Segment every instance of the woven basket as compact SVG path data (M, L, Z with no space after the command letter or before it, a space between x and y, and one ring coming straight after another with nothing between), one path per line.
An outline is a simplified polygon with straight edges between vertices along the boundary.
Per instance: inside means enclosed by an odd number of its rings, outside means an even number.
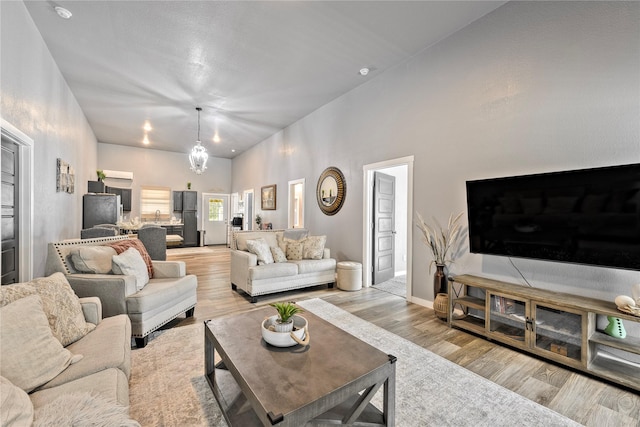
M443 320L447 320L448 316L448 309L449 301L448 294L444 293L438 293L434 299L433 308L435 313L437 317Z

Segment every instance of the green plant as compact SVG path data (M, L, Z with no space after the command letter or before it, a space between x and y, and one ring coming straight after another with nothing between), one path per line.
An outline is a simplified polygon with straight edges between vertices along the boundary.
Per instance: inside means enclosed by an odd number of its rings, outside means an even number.
M294 302L278 302L274 303L271 303L270 306L274 307L278 313L279 319L277 320L281 323L288 323L292 316L296 314L304 312L304 310L297 306L296 306Z
M98 170L96 171L98 179L100 182L106 178L105 172L104 174L103 170Z
M257 225L260 226L262 222L262 219L260 215L258 215L260 214L256 215L256 219L255 220Z
M464 212L460 213L454 218L452 213L449 218L448 224L445 230L434 217L433 218L435 225L428 225L423 219L420 213L416 212L418 219L417 227L423 232L423 240L430 250L434 258L429 265L430 271L433 264L440 265L446 265L446 263L452 263L455 252L449 257L449 252L457 250L462 240L463 235L461 226L459 222Z

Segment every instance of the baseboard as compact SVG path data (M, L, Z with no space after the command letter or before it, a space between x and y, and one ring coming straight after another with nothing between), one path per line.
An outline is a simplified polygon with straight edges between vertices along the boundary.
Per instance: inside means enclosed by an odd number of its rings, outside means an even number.
M432 309L433 309L433 301L431 301L420 298L411 295L410 302L413 303Z

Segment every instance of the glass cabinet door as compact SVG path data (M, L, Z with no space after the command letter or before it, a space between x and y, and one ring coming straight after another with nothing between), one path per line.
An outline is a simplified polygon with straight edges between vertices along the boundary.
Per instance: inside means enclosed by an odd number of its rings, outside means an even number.
M582 315L546 306L535 304L535 337L534 346L540 349L579 361L581 360L582 354Z
M527 305L525 301L516 299L512 297L495 294L490 294L489 330L491 334L504 340L513 341L521 346L526 344L527 318Z

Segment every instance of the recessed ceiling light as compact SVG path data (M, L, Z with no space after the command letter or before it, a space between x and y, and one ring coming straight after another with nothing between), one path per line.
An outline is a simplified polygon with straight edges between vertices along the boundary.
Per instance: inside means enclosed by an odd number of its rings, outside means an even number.
M213 142L215 143L219 143L221 140L217 132L216 132L214 136L213 137Z
M359 73L361 76L365 76L369 73L370 69L365 67L365 68L360 69Z
M234 153L237 151L234 149L232 149L231 152Z
M55 6L54 9L59 16L64 19L69 19L72 17L72 13L67 9L60 6Z
M143 144L148 145L149 145L150 142L146 133L143 140Z
M148 120L146 120L144 125L143 128L146 131L144 132L148 132L152 130L153 129L150 124Z

